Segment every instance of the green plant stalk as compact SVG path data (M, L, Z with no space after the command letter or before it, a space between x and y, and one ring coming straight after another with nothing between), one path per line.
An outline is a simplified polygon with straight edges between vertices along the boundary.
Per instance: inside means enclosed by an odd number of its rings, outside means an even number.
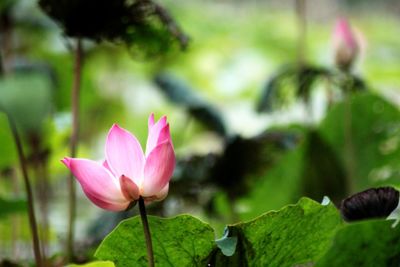
M346 174L347 180L347 193L349 194L355 192L355 187L354 180L356 177L356 163L354 155L354 147L352 133L352 119L351 100L351 96L352 80L346 72L343 86L345 90L344 109L344 128L345 150L345 160L346 168L347 176Z
M151 235L146 212L145 205L143 197L140 197L138 203L139 201L139 209L145 237L147 250L148 260L148 266L150 267L154 267L154 256L153 252Z
M74 78L72 88L71 100L72 112L72 130L70 142L70 155L72 158L76 157L78 144L79 134L79 105L82 69L82 63L83 55L82 42L81 38L77 38L77 42L74 59ZM67 258L70 262L73 259L74 253L73 247L74 243L75 219L76 217L76 189L75 180L71 172L68 182L69 200L69 205L68 228L66 249L67 253Z
M25 185L26 195L27 193L28 214L29 222L32 236L33 248L35 258L36 266L39 267L43 267L43 261L41 253L40 242L38 232L37 223L34 211L34 199L30 182L27 169L26 159L23 152L22 143L16 125L8 113L7 116L13 137L17 150L18 157Z
M38 188L37 191L39 195L38 199L39 201L38 205L41 211L39 220L41 228L40 234L42 253L43 258L45 259L47 258L49 242L49 231L48 208L49 199L48 195L49 189L50 189L48 185L47 174L45 174L43 163L36 161L34 167L34 171L36 178Z
M5 71L4 72L3 59L2 52L0 49L0 76L3 76Z
M18 252L19 252L17 243L18 237L20 233L21 224L21 220L19 215L13 215L11 219L12 221L12 249L13 260L18 261L19 256ZM13 167L11 174L13 186L13 191L16 198L19 194L19 187L17 174L14 168Z
M296 6L296 10L298 29L298 38L297 46L298 65L300 71L303 67L304 67L306 55L306 45L307 27L306 6L306 0L295 0Z

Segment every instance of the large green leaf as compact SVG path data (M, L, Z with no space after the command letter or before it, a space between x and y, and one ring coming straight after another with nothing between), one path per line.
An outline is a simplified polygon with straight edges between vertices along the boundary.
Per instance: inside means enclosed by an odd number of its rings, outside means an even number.
M330 248L326 254L317 262L316 267L339 267L346 266L353 267L398 266L400 262L400 227L392 228L393 221L373 220L375 221L366 221L350 224L338 231Z
M376 95L368 93L354 94L350 99L350 105L346 107L349 103L343 102L333 106L327 116L321 124L319 131L322 137L333 149L345 166L350 166L355 191L363 190L369 187L374 186L388 184L400 184L400 178L399 174L400 168L400 125L399 121L400 115L398 108ZM346 131L346 123L349 130Z
M245 205L246 209L240 214L242 218L249 219L266 211L279 208L295 201L303 196L309 197L320 202L324 196L329 196L335 203L339 203L345 196L346 190L346 179L343 167L334 150L321 137L317 131L313 130L307 130L302 133L302 139L296 147L282 156L273 167L265 170L265 174L258 180L251 177L245 178L255 180L257 184L252 189L248 195L241 200L241 204Z
M291 266L304 263L315 262L328 248L334 235L342 224L342 220L333 204L323 205L303 197L296 205L289 205L278 211L269 212L248 222L236 224L228 226L227 231L222 239L217 240L218 248L214 239L214 231L210 226L188 215L183 215L169 219L165 219L149 216L149 221L152 234L156 266L206 266L207 262L213 266ZM117 267L122 266L147 266L146 248L139 216L124 221L105 239L96 251L95 257L101 260L113 261ZM228 257L223 255L233 255Z
M334 204L322 205L306 198L302 198L296 205L289 205L278 211L269 212L248 222L228 226L231 236L238 236L238 244L236 254L233 258L228 258L218 254L214 259L217 266L280 266L278 267L291 266L314 262L324 254L326 250L330 245L333 236L343 223Z
M96 262L92 262L85 264L79 265L77 264L73 264L67 266L69 267L80 267L78 266L85 267L115 267L114 263L109 261L94 261Z
M267 211L281 208L281 207L290 203L294 203L301 195L301 177L303 165L303 161L305 150L305 146L302 142L299 146L283 155L273 168L266 170L265 175L259 179L257 181L248 195L239 201L240 204L245 207L240 213L241 218L250 219ZM248 179L256 180L255 178L249 177Z
M330 246L333 238L338 229L343 225L339 213L332 203L322 205L310 199L303 198L296 204L287 206L278 211L272 211L247 222L229 225L223 237L215 242L213 229L208 225L188 215L183 215L169 219L165 219L149 216L149 221L152 234L156 266L204 266L208 263L212 266L290 266L315 262L323 255ZM124 221L105 239L96 251L95 257L101 260L113 261L116 266L147 266L146 248L140 218L135 217Z
M333 106L318 128L309 130L303 134L303 138L297 147L282 157L273 168L266 170L264 175L255 185L248 195L240 201L246 207L240 216L247 219L260 214L267 210L276 209L291 202L303 195L320 201L325 194L337 203L352 191L359 191L374 186L393 184L400 185L400 113L397 108L380 97L370 93L361 93L351 96L350 115L346 114L346 103L341 102ZM350 119L351 142L345 140L345 118ZM350 150L354 171L350 174L346 162Z
M156 266L205 266L210 253L216 246L214 240L214 231L210 226L191 216L187 215L181 215L173 218L166 219L150 216L148 218L152 236L155 259ZM124 266L147 266L147 258L145 241L140 217L139 216L124 221L107 237L103 241L96 252L95 257L101 260L109 260L114 262L117 267Z

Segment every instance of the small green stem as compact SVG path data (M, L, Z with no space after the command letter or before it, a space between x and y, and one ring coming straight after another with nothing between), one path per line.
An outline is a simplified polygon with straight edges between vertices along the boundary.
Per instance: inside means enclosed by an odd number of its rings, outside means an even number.
M297 56L298 64L299 69L302 69L304 67L306 54L306 43L307 27L306 6L306 0L295 0L298 30L298 39L297 46L298 52Z
M345 150L345 157L347 176L347 193L350 194L355 192L355 187L354 180L356 177L356 162L354 154L354 148L352 130L352 114L351 93L351 89L353 85L353 81L346 72L345 77L343 83L344 91L344 128Z
M146 211L143 197L139 197L139 209L143 227L146 243L148 259L148 266L150 267L154 267L154 256L153 252L151 235L149 225L148 223Z
M34 199L30 182L28 175L27 167L26 163L26 159L23 152L22 143L15 123L8 113L7 115L8 119L11 130L17 150L20 166L22 172L25 185L25 188L27 195L28 214L32 236L33 247L36 264L37 267L43 267L43 261L41 253L40 243L37 225L34 209Z
M77 45L75 53L74 66L74 79L72 89L72 97L71 101L72 111L72 131L70 145L70 154L72 158L76 157L79 135L79 109L81 81L82 69L83 52L82 45L82 40L78 37L77 41ZM69 261L73 261L74 251L73 247L74 241L75 224L76 210L76 191L75 180L71 172L68 182L69 198L69 213L68 222L67 245L67 257Z

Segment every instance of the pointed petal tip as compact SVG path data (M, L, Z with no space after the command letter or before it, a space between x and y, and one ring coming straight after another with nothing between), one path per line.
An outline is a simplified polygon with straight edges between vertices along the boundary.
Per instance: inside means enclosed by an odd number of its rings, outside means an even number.
M117 123L114 123L110 129L107 136L107 140L111 135L115 134L119 134L118 135L122 133L128 132L130 135L130 132L123 128Z
M160 119L159 121L163 122L165 125L167 122L167 116L165 115L163 115Z
M155 122L154 115L153 111L149 116L148 121L148 127L149 129L154 126Z
M117 129L121 129L121 128L118 123L113 123L112 128L111 126L110 130Z
M70 164L71 158L67 157L65 157L61 160L60 160L66 167L70 168Z
M158 121L156 123L153 115L153 120L154 122L153 127L155 124L159 124L163 126L162 127L166 125L167 121L167 117L166 115L162 115Z

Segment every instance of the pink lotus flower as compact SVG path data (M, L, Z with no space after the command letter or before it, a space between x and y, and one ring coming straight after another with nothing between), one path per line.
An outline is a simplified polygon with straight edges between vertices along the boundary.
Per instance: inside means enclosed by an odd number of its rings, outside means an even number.
M359 51L359 45L357 39L352 30L347 20L343 18L337 20L334 32L333 43L336 55L335 58L336 64L341 68L346 70L349 69L357 56Z
M71 171L80 183L83 190L87 197L95 204L101 208L113 211L119 211L127 209L131 202L137 201L141 195L146 202L159 201L165 198L168 194L169 182L175 166L175 155L170 133L169 125L165 116L155 123L153 114L151 114L148 121L148 137L146 147L146 153L144 153L137 139L131 133L115 124L113 125L108 134L105 147L105 160L103 164L88 159L70 158L66 157L62 161Z

